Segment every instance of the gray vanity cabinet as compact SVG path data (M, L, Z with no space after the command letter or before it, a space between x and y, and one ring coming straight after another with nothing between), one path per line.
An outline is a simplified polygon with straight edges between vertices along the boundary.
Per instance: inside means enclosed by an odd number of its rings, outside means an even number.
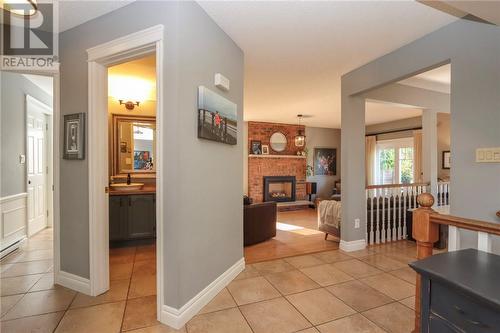
M109 215L109 227L110 241L125 241L129 240L155 238L156 217L155 198L155 194L139 194L137 195L122 195L110 196Z

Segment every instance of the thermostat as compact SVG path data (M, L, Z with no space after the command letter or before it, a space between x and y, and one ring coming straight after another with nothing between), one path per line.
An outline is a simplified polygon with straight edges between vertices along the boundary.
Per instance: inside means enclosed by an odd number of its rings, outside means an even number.
M220 89L225 91L229 91L230 87L230 83L229 79L225 77L221 74L220 73L216 73L215 76L215 86Z

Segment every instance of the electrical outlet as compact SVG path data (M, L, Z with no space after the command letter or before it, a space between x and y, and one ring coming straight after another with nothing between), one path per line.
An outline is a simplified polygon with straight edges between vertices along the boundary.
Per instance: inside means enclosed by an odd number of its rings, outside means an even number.
M355 224L355 228L360 228L360 219L356 219L354 220Z

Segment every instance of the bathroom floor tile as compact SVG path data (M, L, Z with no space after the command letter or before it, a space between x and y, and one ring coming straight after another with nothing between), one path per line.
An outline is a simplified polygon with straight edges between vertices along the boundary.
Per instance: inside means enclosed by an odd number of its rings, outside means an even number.
M277 289L284 295L300 292L313 289L321 287L319 285L304 274L297 270L293 270L295 271L290 271L272 274L266 276L266 279Z
M326 286L348 281L353 280L353 277L352 277L340 270L329 264L325 264L323 265L317 266L300 269L300 271L317 283L322 286Z
M81 293L78 293L75 298L70 307L70 308L74 308L90 306L106 303L122 301L127 299L127 294L129 286L129 280L119 280L115 281L110 281L110 290L105 293L95 297L86 295Z
M235 300L238 305L246 304L275 298L281 296L277 290L265 279L262 277L257 277L253 278L245 279L241 280L237 280L230 283L227 288Z
M369 310L363 313L367 318L388 332L393 333L406 333L411 332L414 328L415 321L414 318L414 311L403 305L397 302L395 302L384 306Z
M236 304L228 290L225 287L215 298L202 309L199 313L200 314L218 311L231 308L236 307Z
M397 278L389 274L385 273L378 275L369 277L359 280L364 283L396 300L399 300L415 295L415 286L409 283Z
M117 302L75 309L71 309L66 312L55 333L84 333L91 332L96 333L119 332L125 307L125 302Z
M59 323L65 312L56 312L52 313L40 315L21 318L8 321L2 321L0 324L0 331L3 333L52 333Z
M343 283L327 287L327 290L353 308L358 311L363 311L393 302L393 299L388 296L365 284L358 281L352 281Z
M149 296L128 300L127 303L125 313L123 320L122 330L129 330L151 326L159 324L157 320L157 311L156 296Z
M215 312L203 314L195 317L186 324L188 333L252 333L252 331L248 325L248 323L237 308L234 308Z
M385 333L385 331L369 320L360 314L355 314L350 316L346 317L318 326L319 331L322 333Z

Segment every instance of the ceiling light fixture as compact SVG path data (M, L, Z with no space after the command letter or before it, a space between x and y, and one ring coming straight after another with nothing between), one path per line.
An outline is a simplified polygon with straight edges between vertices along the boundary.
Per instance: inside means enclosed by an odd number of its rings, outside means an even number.
M1 8L14 14L18 16L25 17L33 16L37 13L38 9L36 0L2 0L1 3Z
M306 137L302 129L300 128L301 124L301 120L303 117L302 113L297 115L298 120L298 124L299 128L297 135L295 137L295 146L298 147L303 147L305 144L305 139Z

